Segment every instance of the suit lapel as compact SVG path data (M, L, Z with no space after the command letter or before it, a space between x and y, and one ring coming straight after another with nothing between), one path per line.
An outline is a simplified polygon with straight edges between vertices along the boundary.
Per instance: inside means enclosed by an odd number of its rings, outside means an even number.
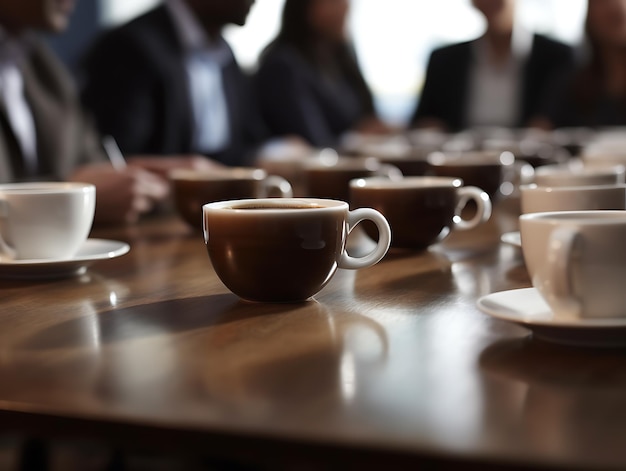
M7 122L6 113L3 105L0 108L0 182L5 183L15 181L15 174L11 163L14 153L11 149L11 142L15 139L5 125Z
M67 173L68 168L76 151L75 146L78 141L76 116L70 108L72 89L70 80L60 66L43 47L35 44L28 59L23 66L23 71L25 94L33 114L37 135L37 149L41 174L55 178L59 178Z

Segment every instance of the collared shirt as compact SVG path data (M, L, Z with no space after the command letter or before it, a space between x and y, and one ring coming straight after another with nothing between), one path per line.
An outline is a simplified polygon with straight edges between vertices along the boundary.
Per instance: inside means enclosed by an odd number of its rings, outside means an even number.
M194 148L199 152L210 154L225 149L229 144L231 138L230 134L229 113L223 84L222 69L234 59L232 52L226 41L221 38L216 41L211 42L200 24L183 0L168 0L166 4L169 10L176 30L185 52L185 61L195 125L194 134Z
M32 176L36 175L38 168L36 128L31 108L26 99L23 78L20 65L25 53L23 46L18 39L8 36L4 30L0 29L0 104L3 108L12 131L22 154L25 176Z
M532 33L516 25L513 31L511 49L511 55L506 62L496 64L491 60L490 53L485 38L478 39L473 45L473 61L470 71L467 116L467 127L484 127L488 126L515 127L519 114L522 84L521 72L532 47L533 38Z

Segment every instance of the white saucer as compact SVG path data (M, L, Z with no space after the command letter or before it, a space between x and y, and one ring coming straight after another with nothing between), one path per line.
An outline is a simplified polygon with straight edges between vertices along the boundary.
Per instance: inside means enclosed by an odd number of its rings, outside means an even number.
M502 234L500 239L503 243L514 246L520 248L521 248L521 238L520 233L521 232L518 231L514 232L509 232Z
M0 279L44 279L74 276L83 274L89 265L97 261L115 258L125 254L130 250L130 246L124 242L102 239L88 239L79 250L75 256L69 259L23 260L0 260Z
M527 328L532 331L534 337L548 341L563 344L579 346L626 347L626 318L600 319L555 319L554 315L543 298L535 288L526 288L493 293L482 297L477 301L477 305L480 310L493 317L512 322Z

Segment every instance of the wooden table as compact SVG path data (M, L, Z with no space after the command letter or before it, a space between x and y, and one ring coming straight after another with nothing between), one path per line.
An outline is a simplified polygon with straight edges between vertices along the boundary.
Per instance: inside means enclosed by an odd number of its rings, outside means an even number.
M474 307L478 297L495 291L531 286L518 249L500 244L499 233L516 228L515 203L500 206L497 216L477 231L453 234L446 242L424 253L392 252L378 265L355 272L341 270L313 302L291 305L266 305L241 302L224 287L213 272L200 234L192 231L175 217L147 220L136 227L95 231L93 236L128 241L132 247L129 255L96 263L81 277L41 282L0 281L0 426L3 430L42 434L52 437L92 437L128 449L181 451L285 470L306 463L314 469L355 466L380 469L431 465L483 469L508 467L626 468L626 353L621 350L568 348L531 339L525 329L489 317ZM358 251L361 243L352 241L352 250Z

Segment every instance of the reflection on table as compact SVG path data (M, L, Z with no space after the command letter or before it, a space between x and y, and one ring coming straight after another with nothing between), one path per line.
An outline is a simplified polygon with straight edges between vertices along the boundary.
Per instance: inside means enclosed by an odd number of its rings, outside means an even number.
M126 450L178 451L275 469L291 469L304 463L312 467L355 466L370 468L428 465L500 469L504 466L555 466L561 469L626 466L626 449L622 445L626 432L625 355L621 350L569 348L533 340L526 329L486 316L475 307L476 299L491 292L530 287L519 248L500 243L501 233L517 230L517 201L503 199L491 221L473 231L452 234L445 242L422 252L393 250L374 267L357 271L340 271L314 300L298 304L254 304L241 301L223 286L212 270L202 238L175 216L149 219L134 228L99 230L92 236L128 242L132 250L122 257L93 264L83 276L45 281L1 281L0 326L0 427L7 432L37 433L46 437L90 437ZM369 242L358 232L349 244L355 252Z

